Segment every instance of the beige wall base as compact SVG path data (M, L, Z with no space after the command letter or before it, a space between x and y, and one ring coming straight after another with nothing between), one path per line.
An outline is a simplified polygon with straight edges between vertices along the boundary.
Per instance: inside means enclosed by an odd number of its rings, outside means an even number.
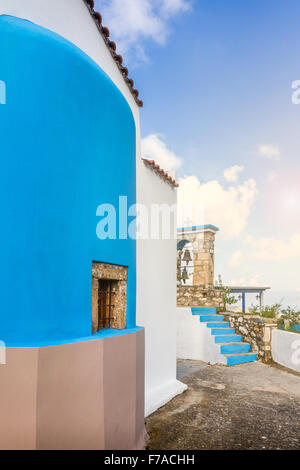
M6 365L0 365L0 449L122 449L140 449L144 447L146 433L144 425L144 329L134 333L89 341L52 346L31 348L21 347L7 347Z

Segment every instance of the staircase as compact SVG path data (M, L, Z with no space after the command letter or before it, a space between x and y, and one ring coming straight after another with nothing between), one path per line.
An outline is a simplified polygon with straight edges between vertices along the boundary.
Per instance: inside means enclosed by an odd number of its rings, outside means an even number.
M207 362L216 363L221 363L230 366L238 364L253 362L257 360L257 354L252 352L250 344L243 342L243 337L235 333L235 329L230 327L230 323L224 321L224 316L216 314L216 308L192 308L192 316L199 316L200 326L203 331L202 339L206 342L205 349L207 357Z

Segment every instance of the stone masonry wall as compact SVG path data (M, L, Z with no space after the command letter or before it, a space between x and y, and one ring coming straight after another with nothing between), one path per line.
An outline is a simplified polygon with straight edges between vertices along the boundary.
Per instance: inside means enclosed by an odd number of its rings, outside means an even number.
M230 322L230 326L236 329L236 333L242 335L244 342L251 344L253 352L257 352L259 360L265 363L272 362L271 349L272 329L277 327L277 326L273 319L264 318L259 316L242 314L240 313L226 312L221 314L224 315L224 320Z
M208 284L212 288L214 281L214 248L215 234L211 232L204 232L203 239L198 239L196 244L194 242L194 266L193 285L197 286L203 284Z
M223 296L222 292L215 289L209 285L205 285L201 286L177 286L177 307L189 307L210 308L215 307L219 309L223 307Z
M205 285L209 285L209 288L212 288L214 283L214 251L215 233L209 231L195 234L191 233L183 233L178 236L178 241L185 240L193 244L193 286ZM180 267L182 251L178 249L177 256L177 274L180 274Z

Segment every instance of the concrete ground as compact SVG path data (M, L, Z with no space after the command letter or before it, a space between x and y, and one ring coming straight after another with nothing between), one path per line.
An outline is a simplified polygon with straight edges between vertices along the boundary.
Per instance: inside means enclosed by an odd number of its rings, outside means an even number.
M279 368L257 362L229 367L219 365L211 366L200 361L178 360L178 378L189 386L188 390L148 417L146 423L149 436L148 448L155 450L238 449L300 449L300 374L293 374Z

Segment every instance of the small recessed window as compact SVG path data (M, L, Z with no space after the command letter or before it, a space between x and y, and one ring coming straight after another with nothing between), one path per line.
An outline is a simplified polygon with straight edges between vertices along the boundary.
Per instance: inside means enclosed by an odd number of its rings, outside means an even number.
M92 333L94 334L103 329L126 329L126 314L127 292L127 267L118 265L97 262L93 262L92 267Z

